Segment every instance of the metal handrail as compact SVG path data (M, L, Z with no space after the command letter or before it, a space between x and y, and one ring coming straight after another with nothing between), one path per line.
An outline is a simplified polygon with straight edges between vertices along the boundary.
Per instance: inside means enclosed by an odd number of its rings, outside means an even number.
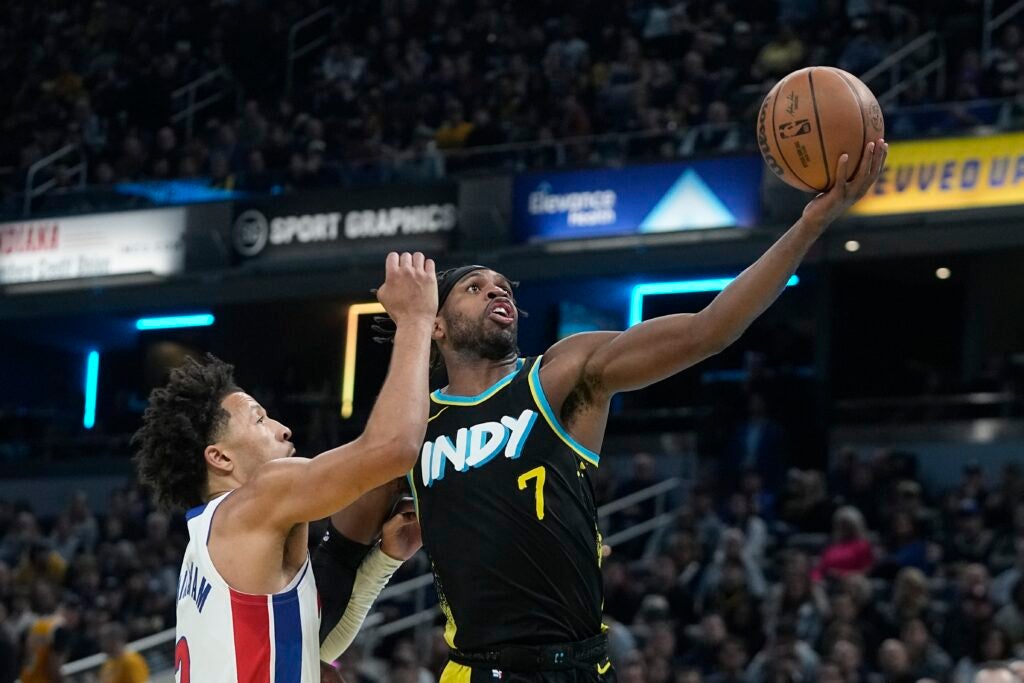
M79 174L78 186L85 188L88 166L88 162L79 145L71 143L32 164L27 171L25 186L25 195L23 201L23 215L27 217L31 212L32 201L35 197L43 195L55 186L57 182L56 178L51 178L37 187L33 187L36 176L39 172L56 164L56 162L64 157L77 152L80 157L79 163L73 166L67 171L71 174Z
M101 652L63 665L60 672L65 676L70 676L100 667L109 658L106 654ZM137 640L127 644L126 649L130 651L143 651L169 642L173 642L175 638L176 628L171 628Z
M985 0L984 9L984 18L982 28L982 56L983 60L987 60L992 49L992 37L994 32L1018 14L1024 11L1024 0L1019 0L1003 11L998 15L992 18L994 0Z
M683 483L682 478L673 477L601 506L598 510L598 518L605 518L616 512L632 507L638 503L661 494L669 492L681 487Z
M901 67L903 60L912 55L930 43L939 39L936 32L930 31L911 41L862 74L859 78L870 87L870 83L885 73L889 73L889 86L890 90L899 84L900 80Z
M195 115L215 103L226 97L228 92L233 90L236 94L236 109L240 104L240 87L226 67L218 67L171 92L171 101L176 102L183 96L187 96L187 101L184 107L172 114L170 120L173 125L185 121L187 140L193 137ZM218 80L223 80L225 84L220 90L197 100L199 89Z
M888 105L894 103L903 92L912 87L913 83L934 73L936 74L938 83L936 89L937 93L940 97L944 94L945 88L946 60L945 50L941 50L938 57L914 72L891 87L877 98L881 105Z
M286 63L286 73L285 94L290 96L293 86L295 61L316 49L325 43L329 37L325 34L317 37L297 48L297 41L299 32L327 16L336 16L337 12L333 6L329 5L294 23L289 30Z

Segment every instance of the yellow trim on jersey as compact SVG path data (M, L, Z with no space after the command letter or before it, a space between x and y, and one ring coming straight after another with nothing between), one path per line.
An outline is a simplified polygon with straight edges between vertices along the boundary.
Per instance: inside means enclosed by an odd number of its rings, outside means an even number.
M432 421L438 417L447 410L450 406L446 406L432 416L431 415L428 419L428 423Z
M470 683L471 679L472 671L470 667L449 661L444 668L440 677L439 683Z
M446 642L450 648L455 649L455 638L457 631L457 626L451 611L450 607L445 600L441 600L439 606L446 619L446 623L444 633L444 637Z
M519 358L516 363L514 370L481 393L474 396L461 396L445 394L438 389L430 394L430 399L435 403L452 406L471 406L478 405L493 396L512 382L524 365L525 359Z
M610 660L603 665L597 665L597 670L598 674L603 676L611 668L612 664Z
M599 466L600 456L577 442L560 424L545 396L539 377L539 371L541 366L542 356L538 356L529 373L528 381L535 403L552 430L562 441L582 459L595 466Z

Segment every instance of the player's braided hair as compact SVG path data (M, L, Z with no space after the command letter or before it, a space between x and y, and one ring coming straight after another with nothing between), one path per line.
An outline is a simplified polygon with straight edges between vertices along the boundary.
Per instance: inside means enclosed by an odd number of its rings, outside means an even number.
M238 390L233 377L233 367L208 353L203 363L189 357L182 366L173 370L166 385L151 392L141 428L133 435L132 444L136 451L134 459L141 483L152 489L158 504L166 508L183 509L199 505L203 502L207 486L207 472L203 453L207 445L217 440L230 415L220 405L226 395Z

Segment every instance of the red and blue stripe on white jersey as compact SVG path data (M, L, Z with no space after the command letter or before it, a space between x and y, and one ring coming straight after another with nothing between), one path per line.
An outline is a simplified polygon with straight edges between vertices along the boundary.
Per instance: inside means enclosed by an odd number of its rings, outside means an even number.
M319 683L319 607L313 572L308 560L285 590L271 595L248 594L231 588L213 566L207 548L209 533L216 508L227 496L223 496L203 506L189 511L187 518L190 538L183 561L178 590L176 666L179 683L189 683L192 676L198 681L228 681L240 683Z

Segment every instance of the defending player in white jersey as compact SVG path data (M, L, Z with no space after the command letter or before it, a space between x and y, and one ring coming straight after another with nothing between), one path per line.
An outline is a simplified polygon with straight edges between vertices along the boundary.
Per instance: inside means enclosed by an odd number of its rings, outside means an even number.
M361 437L311 459L295 458L289 428L271 418L257 401L235 385L230 366L210 356L205 364L191 361L172 372L167 386L154 390L135 441L140 479L153 490L160 504L191 509L188 514L189 541L179 579L175 665L180 683L193 680L247 683L317 683L320 679L320 606L307 547L309 521L325 518L378 487L403 475L415 462L426 428L430 336L438 304L434 263L419 254L392 254L387 257L385 281L377 295L399 327L388 376ZM383 552L375 552L362 561L379 576L395 569ZM413 522L400 517L394 523L397 537Z

